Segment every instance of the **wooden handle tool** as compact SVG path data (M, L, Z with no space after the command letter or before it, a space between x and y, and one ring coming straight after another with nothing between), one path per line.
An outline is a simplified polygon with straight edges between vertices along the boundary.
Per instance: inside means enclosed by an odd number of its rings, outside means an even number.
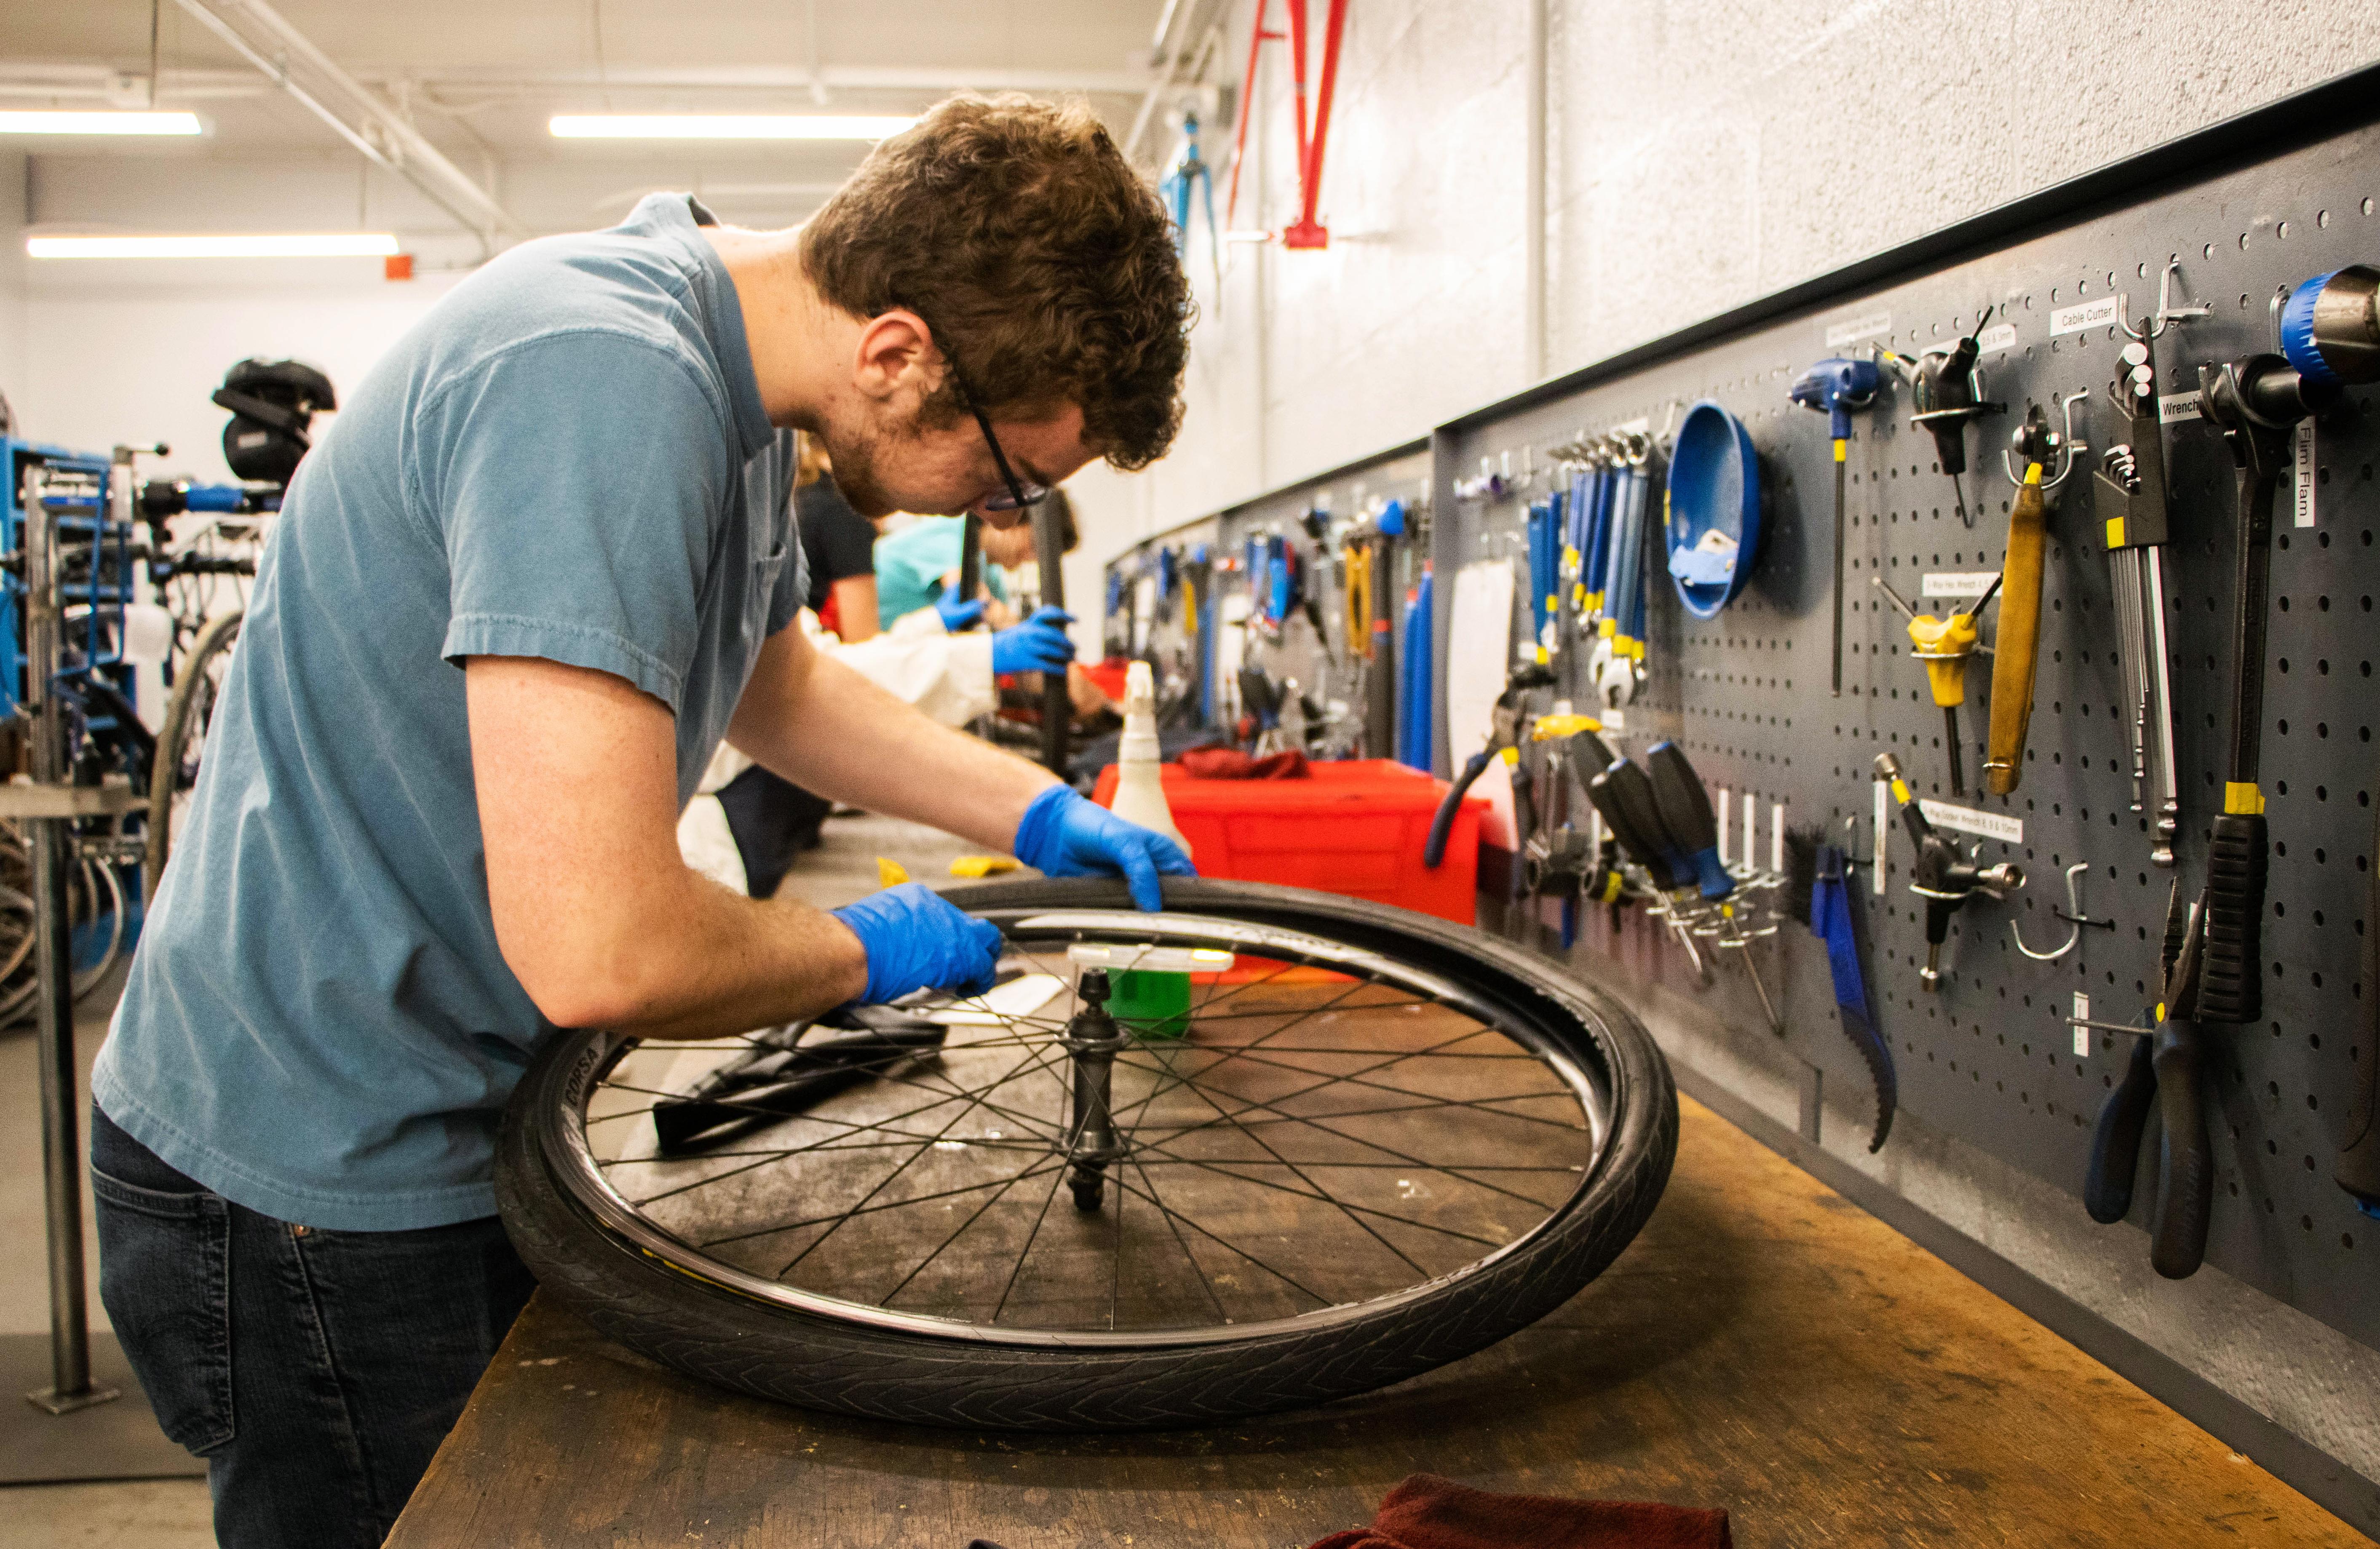
M2046 536L2046 511L2040 463L2030 462L2011 512L2003 575L1989 715L1985 788L1993 794L2008 794L2019 785L2034 698L2041 607L2041 588Z

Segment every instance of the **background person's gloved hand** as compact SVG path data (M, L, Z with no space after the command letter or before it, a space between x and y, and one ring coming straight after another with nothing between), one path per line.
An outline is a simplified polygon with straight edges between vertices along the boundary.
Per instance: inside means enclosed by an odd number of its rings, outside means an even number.
M973 995L990 989L1004 940L998 927L966 914L918 883L904 883L832 911L860 940L867 958L868 981L859 1001L878 1005L926 987Z
M945 588L934 604L946 633L956 634L970 629L981 619L985 606L983 599L963 600L959 598L957 585L953 583Z
M995 674L1026 672L1062 672L1075 658L1075 648L1064 627L1073 621L1071 615L1057 608L1043 606L1024 622L992 635L991 667Z
M1196 876L1189 857L1173 840L1123 819L1062 784L1043 790L1027 807L1013 844L1016 857L1050 877L1120 875L1127 881L1136 907L1151 913L1161 908L1160 875Z

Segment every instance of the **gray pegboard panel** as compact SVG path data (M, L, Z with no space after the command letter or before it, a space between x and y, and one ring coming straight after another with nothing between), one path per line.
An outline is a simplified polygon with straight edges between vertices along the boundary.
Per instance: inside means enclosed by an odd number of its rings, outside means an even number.
M2052 333L2057 309L2120 295L2133 318L2154 309L2161 269L2178 256L2177 297L2213 307L2156 344L2164 393L2195 387L2196 367L2277 347L2270 300L2306 276L2380 257L2380 131L2364 129L2041 228L1992 251L1876 285L1668 357L1575 393L1469 417L1436 442L1439 564L1512 553L1531 488L1498 502L1447 498L1483 456L1543 466L1549 446L1711 397L1742 419L1758 447L1770 531L1751 586L1715 621L1691 619L1658 572L1651 598L1649 680L1620 739L1630 751L1676 736L1711 785L1759 797L1763 852L1776 799L1796 825L1825 826L1868 855L1874 755L1894 752L1924 795L1948 799L1942 722L1897 613L1868 583L1879 574L1912 598L1927 572L1998 569L2013 491L1999 454L2028 405L2090 391L2082 438L2100 449L2118 427L2104 390L2123 341L2111 325ZM2081 457L2050 513L2035 707L2020 788L2007 798L1979 792L1992 660L1971 664L1963 719L1972 806L2022 820L2022 842L1983 842L1982 859L2022 864L2028 886L2000 905L1979 900L1955 919L1939 994L1920 988L1923 910L1906 889L1910 852L1896 820L1888 837L1886 894L1858 887L1871 999L1896 1055L1902 1108L2079 1196L2095 1115L2130 1052L2123 1035L2098 1033L2079 1059L2064 1019L2081 990L2099 1021L2133 1022L2150 999L2170 873L2151 865L2146 818L2132 812L2109 575L2088 484L2096 452ZM2361 934L2380 757L2372 742L2380 586L2379 391L2362 387L2317 426L2313 526L2293 527L2285 484L2272 560L2262 774L2272 836L2264 1022L2236 1030L2211 1026L2218 1175L2208 1262L2369 1345L2380 1346L2380 1223L2359 1215L2329 1173L2350 1095ZM1964 526L1899 382L1853 424L1844 695L1828 693L1832 471L1825 418L1787 402L1786 387L1852 320L1889 318L1868 336L1905 354L1952 342L1987 304L2002 308L2016 338L1982 359L1986 394L2010 405L1968 431L1974 527ZM2228 708L2233 509L2231 463L2214 429L2192 418L2167 427L2174 529L2167 597L2184 813L2178 874L2190 897L2201 886ZM1780 1043L1864 1107L1868 1074L1839 1029L1821 947L1791 922L1755 950L1788 1025ZM1613 931L1591 911L1579 943L1582 972L1601 950L1694 994L1742 1027L1765 1022L1736 963L1697 987L1675 945L1640 917ZM2087 861L2086 912L2117 921L2046 964L2016 950L2011 922L2038 948L2058 941L2063 867ZM2152 1154L2134 1216L2146 1216Z
M1427 444L1415 443L1277 490L1221 514L1220 544L1223 551L1238 556L1252 535L1279 533L1306 557L1308 584L1315 591L1332 648L1325 651L1306 618L1294 613L1277 633L1250 630L1248 660L1360 721L1365 712L1366 675L1373 670L1339 647L1345 637L1343 596L1335 551L1322 563L1302 523L1307 510L1327 510L1334 526L1359 514L1377 501L1399 500L1409 509L1410 533L1426 530L1431 463ZM1396 544L1396 595L1400 599L1421 563L1418 537ZM1391 610L1390 624L1396 649L1402 649L1401 605ZM1244 570L1231 576L1226 586L1245 594L1250 581ZM1372 756L1390 756L1390 747L1366 748Z

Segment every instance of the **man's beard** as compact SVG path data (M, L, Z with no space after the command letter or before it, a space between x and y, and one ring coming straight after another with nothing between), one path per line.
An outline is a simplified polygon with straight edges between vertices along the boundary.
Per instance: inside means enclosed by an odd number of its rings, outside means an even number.
M845 437L832 430L819 432L831 462L835 485L854 509L865 517L876 520L904 510L920 514L942 514L927 511L887 487L886 469L899 454L902 445L922 439L915 419L905 426L889 430L870 427Z

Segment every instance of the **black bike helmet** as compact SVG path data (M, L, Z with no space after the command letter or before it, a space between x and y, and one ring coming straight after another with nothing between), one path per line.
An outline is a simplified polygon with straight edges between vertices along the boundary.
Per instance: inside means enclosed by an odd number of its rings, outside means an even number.
M235 416L224 430L223 444L225 459L237 478L285 485L311 444L307 433L313 412L336 408L334 386L322 372L294 360L270 361L252 357L235 364L211 400Z

